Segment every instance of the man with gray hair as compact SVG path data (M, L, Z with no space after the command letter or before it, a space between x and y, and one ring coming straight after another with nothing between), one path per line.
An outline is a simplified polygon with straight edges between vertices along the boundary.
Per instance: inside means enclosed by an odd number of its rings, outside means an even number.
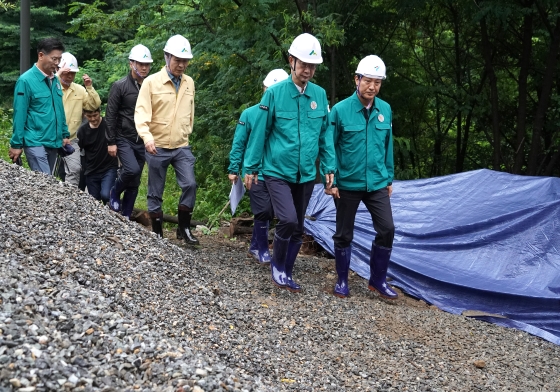
M166 67L146 79L141 87L135 111L135 123L138 134L143 140L146 152L146 160L148 164L148 210L151 218L153 231L163 237L163 217L162 204L167 170L170 164L175 169L176 179L182 190L178 205L179 226L177 236L190 245L196 245L200 242L189 230L196 197L196 184L194 172L195 158L192 153L189 138L193 128L195 89L193 79L184 73L192 56L190 42L182 35L175 35L168 40L164 49Z

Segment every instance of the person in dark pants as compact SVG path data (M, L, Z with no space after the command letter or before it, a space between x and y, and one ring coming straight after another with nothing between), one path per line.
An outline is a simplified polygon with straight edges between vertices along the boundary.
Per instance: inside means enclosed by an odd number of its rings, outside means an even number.
M355 218L359 203L363 202L371 215L376 235L371 247L369 289L388 299L397 299L397 293L386 283L386 275L395 232L390 201L394 173L393 160L392 114L389 104L377 97L386 74L385 64L379 57L371 55L361 60L355 74L356 92L350 97L338 103L333 107L329 117L336 152L337 168L333 187L325 192L334 195L336 208L336 232L333 236L338 279L333 292L337 297L345 297L349 296L348 277Z
M100 114L100 108L91 111L83 110L88 122L81 125L77 132L77 136L80 149L85 151L85 166L84 175L88 193L105 204L109 201L109 196L110 190L114 185L117 173L117 158L110 155L107 150L106 129L106 123Z
M129 218L132 213L141 180L142 172L146 161L145 156L144 142L139 136L136 130L134 120L134 112L140 88L144 80L150 72L152 60L151 54L148 48L142 45L137 45L130 50L129 63L130 71L128 75L114 83L110 90L106 112L108 151L111 156L119 158L121 166L114 187L110 193L110 208Z
M167 168L171 165L175 170L177 182L182 191L178 205L178 226L177 236L190 245L198 245L200 241L191 233L190 226L196 198L196 184L194 172L195 159L189 144L189 137L193 130L195 88L193 79L185 74L189 61L193 57L189 41L181 35L175 35L168 40L163 50L166 64L163 69L147 78L140 89L134 117L137 131L144 143L148 168L148 210L152 223L152 231L163 237L163 213L162 208Z
M249 194L251 206L251 210L254 215L254 223L252 236L249 250L249 254L260 264L266 264L270 263L270 257L268 243L268 236L269 222L273 216L273 211L267 187L261 173L258 179L258 183L252 184ZM246 149L248 140L254 125L255 117L259 110L259 105L257 104L243 111L237 125L230 153L230 164L228 168L228 177L232 184L237 183L240 171L243 179L245 174L243 170L243 159ZM263 91L275 84L288 78L290 76L282 69L276 69L271 71L263 81Z
M264 93L250 138L244 162L245 172L245 186L250 190L253 183L258 184L258 175L261 170L269 192L274 211L279 221L276 227L273 254L271 261L271 279L276 286L294 292L300 292L302 287L293 280L292 274L296 258L302 243L304 217L313 189L316 176L316 158L320 156L321 170L326 175L327 188L331 188L335 164L332 137L327 135L328 115L328 103L325 90L310 81L318 64L322 63L320 42L310 34L302 34L294 39L288 52L291 71L291 77L272 86Z

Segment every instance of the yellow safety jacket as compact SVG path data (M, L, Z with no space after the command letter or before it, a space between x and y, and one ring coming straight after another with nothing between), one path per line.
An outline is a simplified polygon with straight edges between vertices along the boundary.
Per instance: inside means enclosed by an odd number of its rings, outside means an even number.
M146 78L141 86L136 105L134 119L137 131L145 144L151 141L155 142L156 147L174 149L189 145L189 136L192 132L194 115L194 99L195 91L193 79L183 73L178 91L173 83L164 67L161 71Z

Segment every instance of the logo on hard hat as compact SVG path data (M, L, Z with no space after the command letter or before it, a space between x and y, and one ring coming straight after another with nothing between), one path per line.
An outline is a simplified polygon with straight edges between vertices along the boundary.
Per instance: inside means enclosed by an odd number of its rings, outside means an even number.
M76 66L72 63L70 63L69 67L73 67Z
M184 47L181 51L181 53L186 53L184 52L188 53L188 50L185 48Z
M309 54L309 55L313 55L317 56L318 54L314 51L316 50L312 50Z
M145 53L143 57L144 58L148 58L148 57Z
M374 68L377 72L379 70L379 66L375 66Z

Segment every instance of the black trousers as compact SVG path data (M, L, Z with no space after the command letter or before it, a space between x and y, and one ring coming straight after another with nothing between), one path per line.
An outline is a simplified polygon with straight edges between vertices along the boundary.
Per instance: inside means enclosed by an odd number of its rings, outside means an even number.
M276 227L276 233L280 238L287 239L291 238L291 242L301 242L302 239L305 214L314 186L314 181L303 183L291 183L275 177L264 176L265 180L275 214L279 221Z
M335 247L340 248L344 248L349 247L353 239L355 219L360 202L363 202L370 213L376 233L375 242L376 245L388 248L392 248L395 231L390 201L387 188L383 188L372 192L360 191L351 191L339 190L340 199L335 199L336 213L336 232L333 237Z
M273 217L273 213L270 196L268 190L267 186L265 181L258 181L258 184L253 183L249 192L251 210L256 220L263 221L270 221Z
M137 190L140 184L142 172L146 161L145 154L145 148L143 143L136 143L124 138L116 138L117 154L121 164L118 174L118 179L122 184L122 188L127 189Z

